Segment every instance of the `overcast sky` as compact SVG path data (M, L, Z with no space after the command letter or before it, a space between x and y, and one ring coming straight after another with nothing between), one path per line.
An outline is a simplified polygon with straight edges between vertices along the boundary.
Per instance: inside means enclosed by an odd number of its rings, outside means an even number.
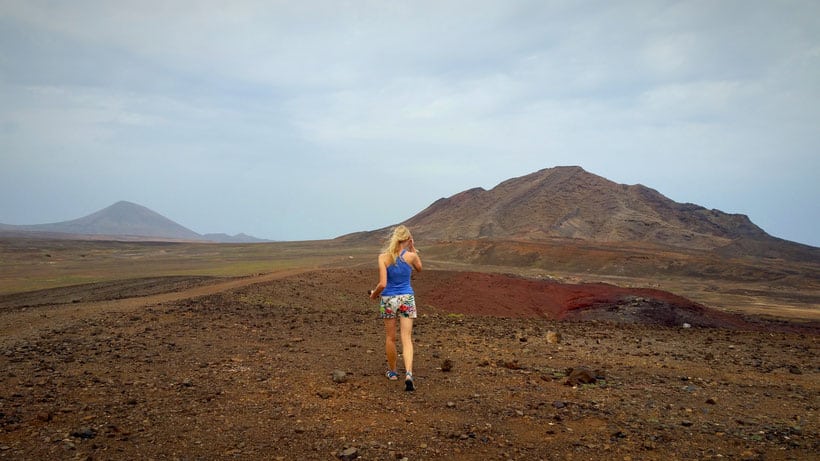
M413 216L434 201L473 187L492 188L501 181L558 165L576 165L618 183L647 185L674 200L745 215L773 236L820 246L820 11L819 1L571 1L427 1L195 0L86 1L0 0L0 223L36 224L80 218L123 199L141 204L199 233L226 232L279 240L321 239L391 225Z

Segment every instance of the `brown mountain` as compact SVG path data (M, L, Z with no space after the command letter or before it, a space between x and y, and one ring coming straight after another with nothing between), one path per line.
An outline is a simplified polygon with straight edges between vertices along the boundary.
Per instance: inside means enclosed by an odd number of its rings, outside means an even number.
M537 241L558 238L579 239L585 241L610 243L629 242L698 250L717 250L728 255L751 254L755 255L819 260L820 249L772 237L741 214L730 214L689 203L678 203L645 186L619 184L586 171L579 166L563 166L547 169L505 181L490 190L475 188L436 201L423 211L404 222L418 236L427 240L471 240L476 239Z

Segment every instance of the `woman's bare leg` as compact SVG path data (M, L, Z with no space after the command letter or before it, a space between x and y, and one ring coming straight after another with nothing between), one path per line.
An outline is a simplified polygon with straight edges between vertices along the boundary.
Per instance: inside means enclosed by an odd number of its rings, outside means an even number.
M388 369L393 371L397 371L396 329L396 318L391 318L389 319L384 319L385 333L385 346Z
M402 354L406 372L412 373L413 369L413 359L414 353L412 336L413 318L406 318L402 317L400 320L400 331L402 346Z

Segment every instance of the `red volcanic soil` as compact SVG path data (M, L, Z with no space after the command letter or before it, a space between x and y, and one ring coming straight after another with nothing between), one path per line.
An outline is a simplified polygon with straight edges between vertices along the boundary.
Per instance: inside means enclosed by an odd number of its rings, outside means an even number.
M692 326L728 328L754 328L754 325L737 316L715 310L669 292L654 289L621 287L603 283L568 284L549 280L537 280L508 275L470 272L437 272L435 277L419 276L416 284L425 304L450 312L472 315L521 318L538 317L553 320L604 320L670 326L680 326L686 323Z
M437 286L426 294L429 303L438 306L449 306L449 310L468 314L513 317L544 317L552 319L564 319L573 310L616 304L630 297L646 297L687 309L703 309L700 305L679 296L659 290L634 288L622 288L617 286L601 283L569 284L545 280L536 280L504 275L469 272L458 272L450 275L448 286Z

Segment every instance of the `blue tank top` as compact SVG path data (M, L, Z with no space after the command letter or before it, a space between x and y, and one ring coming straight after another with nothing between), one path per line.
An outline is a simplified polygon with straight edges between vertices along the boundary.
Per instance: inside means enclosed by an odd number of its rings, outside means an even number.
M381 294L383 296L394 296L399 295L414 294L411 282L412 267L403 259L403 255L408 250L404 250L400 254L395 263L387 267L387 282L385 287Z

